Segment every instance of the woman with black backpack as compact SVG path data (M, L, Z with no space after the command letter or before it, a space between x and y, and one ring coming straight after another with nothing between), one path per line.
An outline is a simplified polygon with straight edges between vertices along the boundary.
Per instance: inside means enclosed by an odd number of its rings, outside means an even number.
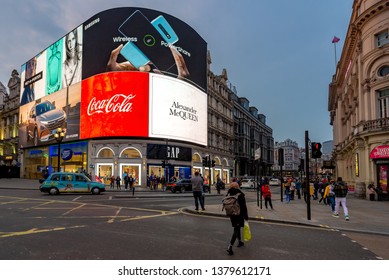
M237 247L241 247L245 245L242 240L241 230L244 226L244 221L248 219L248 214L245 197L244 193L239 189L239 185L237 182L236 178L233 178L228 191L227 192L227 196L236 196L240 209L239 214L235 215L229 215L232 227L233 227L233 232L227 251L229 255L233 255L232 247L237 239L238 243Z

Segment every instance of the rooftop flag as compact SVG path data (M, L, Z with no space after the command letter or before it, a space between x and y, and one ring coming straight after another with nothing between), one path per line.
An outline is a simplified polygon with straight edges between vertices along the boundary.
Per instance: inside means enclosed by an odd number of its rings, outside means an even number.
M332 43L336 43L340 41L340 38L339 38L335 36L334 36L332 40Z

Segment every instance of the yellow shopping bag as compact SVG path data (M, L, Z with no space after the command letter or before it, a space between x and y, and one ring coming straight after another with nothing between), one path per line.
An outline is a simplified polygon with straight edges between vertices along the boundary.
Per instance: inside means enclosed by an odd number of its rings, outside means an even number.
M244 222L243 235L243 239L246 243L247 242L251 240L251 233L248 221L245 220Z

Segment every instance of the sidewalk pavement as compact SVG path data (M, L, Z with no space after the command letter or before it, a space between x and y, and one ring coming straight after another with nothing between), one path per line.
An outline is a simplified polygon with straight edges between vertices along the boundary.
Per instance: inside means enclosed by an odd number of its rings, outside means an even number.
M311 219L308 221L307 205L302 197L300 200L296 198L289 203L281 202L279 194L273 194L272 199L274 211L265 209L264 201L262 201L262 209L257 205L256 196L256 192L251 190L243 190L248 201L255 201L247 203L249 218L266 222L285 223L327 228L364 233L372 233L376 234L389 235L389 201L372 201L356 198L350 193L347 198L347 206L349 210L350 221L344 219L342 208L340 210L340 217L336 218L332 217L331 208L315 200L310 200L311 215ZM225 212L222 212L222 207L221 200L227 191L223 191L218 195L212 188L212 193L205 196L207 196L220 196L220 204L208 205L205 199L205 204L206 211L198 212L194 210L194 205L191 205L184 209L185 211L202 215L225 216ZM0 188L39 189L39 181L35 180L13 178L11 179L0 179ZM192 196L192 193L180 194L173 194L169 192L155 191L151 191L145 187L136 187L135 197L160 196ZM110 190L107 186L107 193L112 193L117 197L132 197L132 195L127 191Z

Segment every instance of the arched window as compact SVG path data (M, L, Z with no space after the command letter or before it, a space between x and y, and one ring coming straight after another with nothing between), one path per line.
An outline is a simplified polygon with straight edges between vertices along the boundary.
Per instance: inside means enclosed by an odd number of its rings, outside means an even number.
M141 154L137 149L133 148L125 148L127 149L123 150L120 156L122 158L141 158Z
M113 158L114 156L114 152L109 148L103 148L97 153L97 157L100 158Z

